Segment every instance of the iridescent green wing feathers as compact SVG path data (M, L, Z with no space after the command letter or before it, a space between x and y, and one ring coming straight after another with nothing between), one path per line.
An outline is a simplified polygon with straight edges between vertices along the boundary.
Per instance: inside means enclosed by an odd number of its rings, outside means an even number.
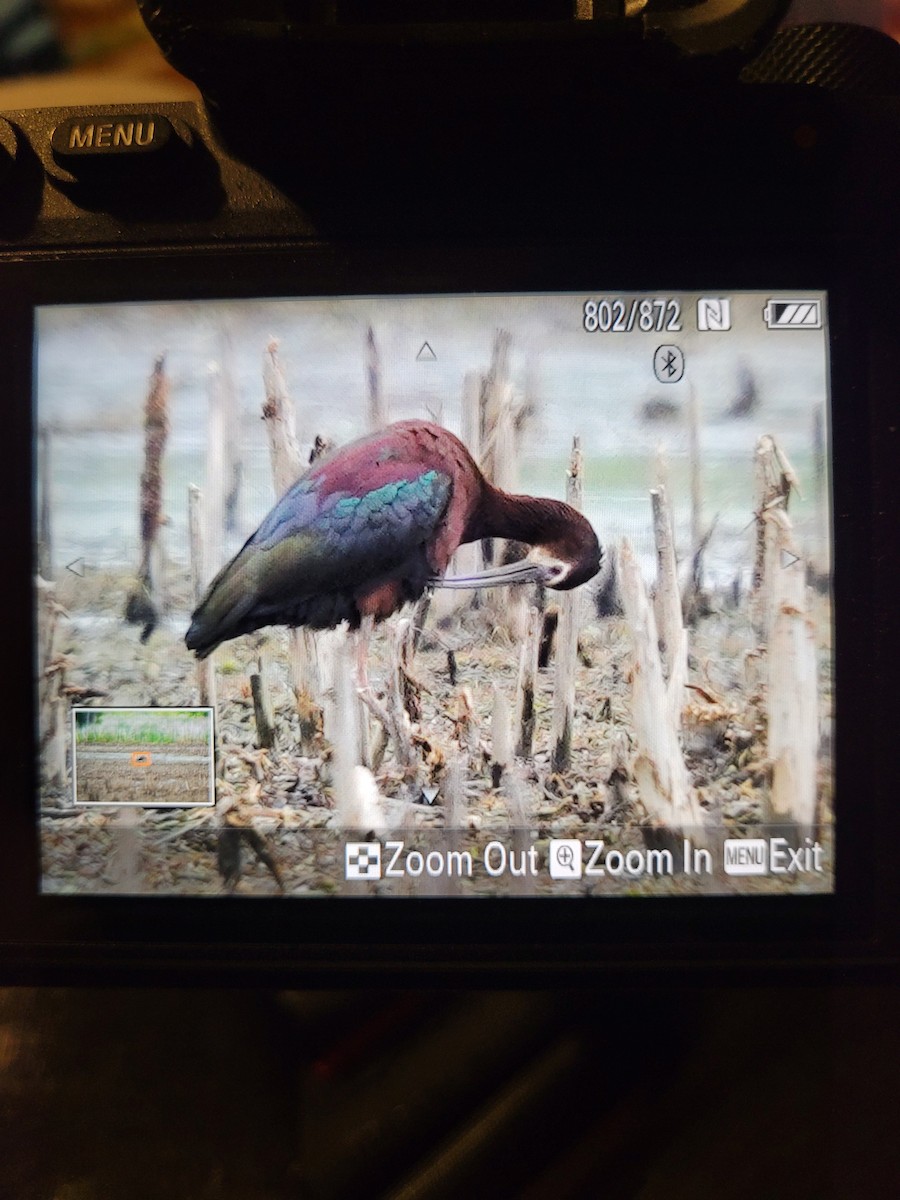
M434 568L428 557L428 543L439 526L451 497L451 480L438 470L420 470L408 477L394 478L358 495L329 488L329 473L303 477L286 493L234 559L218 575L194 616L187 638L188 646L204 655L222 641L267 624L309 625L314 628L332 627L344 619L357 625L360 617L354 601L361 588L389 580L401 582L405 595L421 594Z

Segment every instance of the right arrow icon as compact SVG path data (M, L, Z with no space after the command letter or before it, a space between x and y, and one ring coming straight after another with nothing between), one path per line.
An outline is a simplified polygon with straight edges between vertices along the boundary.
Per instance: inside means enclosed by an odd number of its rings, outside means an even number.
M781 554L781 564L783 568L789 567L800 561L800 557L787 549L782 549Z

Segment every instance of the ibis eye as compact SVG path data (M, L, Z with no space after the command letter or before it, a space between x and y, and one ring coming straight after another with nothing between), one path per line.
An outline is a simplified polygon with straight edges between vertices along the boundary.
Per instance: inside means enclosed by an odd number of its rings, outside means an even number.
M558 586L564 580L568 573L568 569L565 565L557 563L546 567L544 574L544 580L545 586L554 587Z

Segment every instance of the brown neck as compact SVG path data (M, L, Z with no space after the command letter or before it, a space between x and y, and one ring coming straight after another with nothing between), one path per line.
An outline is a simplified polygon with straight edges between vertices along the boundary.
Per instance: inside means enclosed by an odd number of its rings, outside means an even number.
M507 493L486 483L481 503L473 521L479 528L472 530L472 538L495 537L518 541L531 545L549 545L564 536L572 517L572 509L561 502L549 499Z

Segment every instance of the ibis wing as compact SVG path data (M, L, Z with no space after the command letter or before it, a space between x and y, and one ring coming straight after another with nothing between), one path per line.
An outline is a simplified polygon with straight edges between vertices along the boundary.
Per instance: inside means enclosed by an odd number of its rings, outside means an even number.
M440 524L450 499L452 486L449 477L437 470L421 471L380 485L355 496L344 491L323 494L318 480L308 476L298 481L282 498L235 558L219 573L194 616L187 644L205 653L207 647L268 624L308 625L316 629L332 626L343 620L358 623L355 598L368 587L393 579L404 584L409 594L420 593L433 571L428 552L429 543Z
M358 586L366 580L379 578L400 568L410 557L420 553L427 560L427 547L447 508L451 489L450 479L438 471L429 470L376 487L359 495L336 494L317 496L313 481L301 480L276 506L247 544L265 563L265 592L299 594Z

